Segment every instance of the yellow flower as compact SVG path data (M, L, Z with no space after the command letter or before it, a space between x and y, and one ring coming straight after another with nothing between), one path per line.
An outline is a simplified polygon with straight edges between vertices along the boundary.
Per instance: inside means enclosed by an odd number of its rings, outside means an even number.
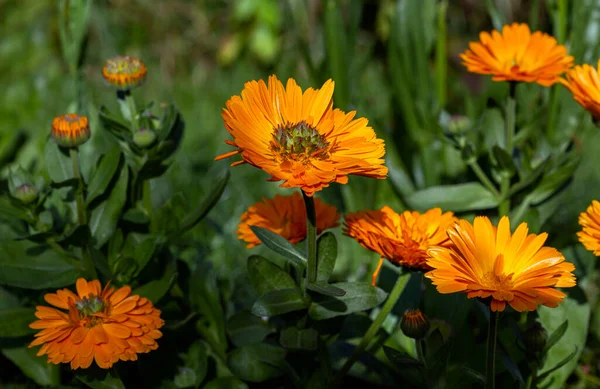
M597 69L590 65L586 64L580 66L576 66L566 73L567 80L560 80L571 92L575 100L586 110L590 113L595 121L600 120L600 78ZM600 60L597 65L600 66Z
M582 227L582 231L578 232L577 235L580 241L585 247L587 250L592 251L595 256L600 256L600 202L593 200L591 205L586 210L579 215L579 223Z
M544 86L550 86L559 81L561 75L573 65L574 57L567 55L566 47L559 44L555 38L539 31L532 34L527 24L514 23L510 25L505 25L501 33L495 30L490 33L480 32L480 42L471 42L468 49L460 56L469 72L493 75L492 81L500 81L534 82Z
M242 160L235 162L231 166L248 163L263 170L270 175L271 182L283 180L282 187L301 189L309 196L334 182L345 184L351 174L383 179L387 177L387 168L383 166L385 150L383 140L377 138L375 133L364 118L354 119L355 112L346 113L332 108L334 84L330 79L319 89L308 88L304 94L293 78L288 80L286 87L273 74L266 85L263 80L247 82L240 96L234 96L227 102L222 114L226 128L233 138L224 142L237 149L215 157L217 161L240 153Z
M108 284L102 289L98 280L88 282L80 277L76 283L77 295L68 289L59 290L55 293L46 294L44 298L50 304L60 309L44 306L38 306L35 315L40 319L30 324L31 329L41 329L29 347L42 345L37 356L48 354L48 362L56 364L69 362L72 369L89 367L94 359L100 368L109 368L119 360L137 360L137 353L146 353L159 347L155 340L163 335L158 329L165 323L160 317L160 311L154 307L151 301L137 295L131 295L131 288L127 286L118 289L110 288Z
M121 90L129 90L138 86L144 82L147 74L147 69L144 63L139 58L127 56L118 56L107 60L105 65L102 70L102 75L107 82Z
M248 249L262 244L250 228L251 225L266 228L280 235L292 243L295 244L305 239L307 233L306 214L304 201L300 193L295 192L289 196L276 195L273 199L265 199L261 202L257 202L249 208L241 217L237 233L239 239L247 242ZM315 198L315 207L317 223L317 235L327 229L338 226L340 216L335 207L322 202L319 198Z
M555 249L543 245L547 238L547 234L528 234L527 223L521 223L511 235L509 217L503 217L496 228L486 216L476 217L473 224L461 219L447 232L453 245L446 247L436 247L429 249L430 257L426 263L434 269L425 274L442 294L461 292L467 293L468 298L491 298L491 311L503 311L507 303L517 311L527 311L536 310L539 304L555 308L566 295L555 287L571 287L575 285L575 276L571 273L575 268L573 264L566 262L562 254Z
M69 148L78 146L84 143L89 139L91 135L88 122L88 118L85 116L74 114L66 114L54 118L51 129L51 137L59 146Z

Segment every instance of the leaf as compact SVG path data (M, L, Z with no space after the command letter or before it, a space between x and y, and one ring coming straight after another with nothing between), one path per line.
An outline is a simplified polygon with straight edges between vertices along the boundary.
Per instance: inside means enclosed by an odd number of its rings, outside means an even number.
M26 241L14 241L12 242L3 242L0 246L0 284L30 289L37 289L56 288L74 284L81 271L76 267L77 263L68 257L44 246L38 246Z
M123 257L131 257L135 259L136 265L136 270L133 274L134 277L139 274L146 266L152 258L156 248L156 244L157 240L156 236L138 233L129 233L121 250Z
M550 349L546 355L546 361L540 371L551 368L559 364L573 353L573 347L577 348L576 356L567 363L558 369L554 371L548 376L548 380L552 381L548 388L553 389L563 388L567 379L576 367L580 355L585 346L588 330L590 314L590 306L588 302L581 303L568 296L557 308L549 308L542 306L538 309L538 313L540 321L548 332L552 333L562 325L567 317L569 320L569 325L561 339ZM572 290L570 294L576 292Z
M54 183L61 183L70 179L74 178L72 162L68 154L62 152L56 143L49 138L46 142L44 150L45 165L51 179Z
M302 269L306 266L306 255L284 238L281 236L265 228L251 225L250 228L261 242L265 244L269 248L290 261L295 266Z
M381 288L374 287L367 283L358 283L343 282L330 284L347 292L344 296L336 297L315 295L312 303L309 308L309 316L315 320L322 320L374 308L380 304L386 299L387 295Z
M20 306L19 300L17 296L14 295L5 289L1 287L0 288L0 309L11 308L15 308Z
M124 205L125 206L129 172L128 168L123 168L117 181L108 198L92 210L89 224L90 230L96 242L96 247L100 247L104 245L114 233Z
M339 288L333 286L326 283L320 282L322 283L308 283L307 288L312 291L328 296L343 296L347 293L345 291Z
M29 324L38 319L34 315L35 310L33 308L18 307L14 308L6 308L0 310L0 338L19 337L28 335L37 332L29 327Z
M3 217L8 220L13 219L19 219L27 222L30 224L35 224L35 219L27 213L27 211L11 203L9 199L4 197L0 197L0 220Z
M179 367L179 372L174 378L175 385L179 388L193 387L198 388L206 376L208 368L208 356L207 349L203 342L199 341L195 341L189 348L187 353L181 356L185 363L184 367Z
M103 155L98 166L95 173L91 179L87 191L86 204L88 205L99 196L101 196L105 192L118 169L121 159L121 150L117 147L113 147L111 151Z
M236 378L231 376L229 377L223 377L217 378L207 383L202 389L248 389L248 386L244 383Z
M266 293L259 298L252 307L252 314L259 316L265 316L269 317L278 315L307 308L308 304L303 297L301 291L297 288L290 289L274 290Z
M318 331L313 328L309 328L301 330L295 327L289 327L282 330L280 334L279 341L282 346L287 349L316 350L318 346L318 339L319 335Z
M37 350L33 348L21 347L19 348L6 348L1 350L2 354L16 365L17 365L24 375L31 379L40 386L58 386L60 383L60 369L58 365L48 363L45 358L36 357Z
M472 182L464 184L434 186L414 192L406 198L407 203L414 209L422 211L436 207L440 207L445 211L452 211L456 212L494 208L498 205L498 201L495 196L480 184Z
M552 348L564 335L567 331L569 322L567 318L550 336L544 349L544 352L546 352Z
M317 253L318 259L316 281L328 282L329 279L334 269L337 256L337 241L334 234L330 232L326 232L317 240Z
M569 159L559 164L553 169L551 171L544 174L540 183L528 196L531 203L535 205L547 199L560 189L568 180L572 179L574 173L579 163L579 157L570 157Z
M275 290L288 289L293 289L298 287L289 274L279 267L273 264L268 260L263 257L256 255L248 257L247 269L251 284L257 292L259 296L263 295L268 292Z
M264 343L259 343L236 349L229 354L227 360L227 364L233 374L244 381L255 382L262 382L282 375L283 371L278 365L283 362L286 354L282 348Z
M240 347L250 344L262 342L266 336L272 332L265 320L252 314L247 310L234 313L227 322L227 329L232 341L235 346Z
M555 366L551 368L547 371L539 375L538 379L541 381L558 369L567 364L577 354L578 349L579 348L575 347L572 353L568 355L561 361Z
M82 382L92 389L125 389L125 387L119 378L113 376L107 371L103 371L99 372L95 371L91 371L91 369L87 369L76 373L76 377Z
M396 370L403 380L412 385L418 387L424 387L423 377L424 367L420 361L414 359L404 352L396 350L387 346L383 346L384 353L390 361L394 369Z
M147 298L155 304L168 292L177 278L178 273L174 272L174 271L170 265L168 269L164 274L161 279L151 281L146 284L139 287L134 290L132 294Z

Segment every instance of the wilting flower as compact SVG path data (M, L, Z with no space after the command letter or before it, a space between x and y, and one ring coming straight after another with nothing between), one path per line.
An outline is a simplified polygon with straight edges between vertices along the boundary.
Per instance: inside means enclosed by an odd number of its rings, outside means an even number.
M38 306L35 315L40 319L30 324L30 328L43 330L35 334L36 338L28 347L42 345L37 356L48 354L48 361L55 364L70 363L72 369L89 367L94 359L100 368L109 368L119 360L137 360L137 353L146 353L159 347L155 340L163 335L158 329L165 323L160 317L160 311L154 307L151 301L137 295L132 295L129 285L116 290L107 284L103 290L98 280L88 282L80 277L76 283L77 295L68 289L59 290L55 293L46 294L44 298L50 304L63 310L45 306Z
M222 114L226 128L234 139L224 141L237 149L214 158L220 160L240 153L243 160L235 162L231 166L247 163L262 169L270 175L272 181L283 180L282 187L300 188L309 196L334 182L345 184L351 174L384 179L388 174L382 158L385 153L383 140L377 138L375 133L364 118L354 119L356 112L345 113L332 107L333 81L329 80L319 89L308 88L304 94L293 78L288 80L286 87L273 75L268 79L268 86L263 80L247 82L240 96L234 96L227 102Z
M385 205L381 210L365 211L347 214L345 218L344 234L356 239L363 247L378 253L381 257L386 258L396 265L415 270L428 270L432 269L426 264L427 251L431 246L446 245L450 242L445 230L456 220L452 212L443 213L440 208L431 209L422 214L415 211L408 211L398 214L389 207Z
M505 25L501 33L495 30L490 33L480 32L480 42L471 42L468 49L460 56L469 72L493 75L492 81L508 81L535 82L543 86L550 86L559 81L561 75L573 65L574 57L567 55L566 46L558 44L555 38L539 31L532 34L528 25L524 24L513 23L512 25Z
M591 205L587 208L585 212L580 213L578 222L582 226L583 230L577 233L580 242L584 245L587 250L592 251L595 256L600 256L600 202L593 200Z
M428 318L421 310L417 309L411 309L406 311L402 317L400 326L403 333L408 337L418 340L424 338L428 332L430 327L430 323Z
M91 135L88 122L88 118L85 116L74 114L66 114L54 118L51 130L51 137L59 146L69 148L76 147L84 143L89 139Z
M560 80L571 92L575 100L592 115L594 121L600 121L600 79L597 69L588 64L576 66L566 73L567 80ZM600 67L600 60L597 65Z
M528 234L527 223L521 223L511 236L509 217L503 217L496 228L487 217L476 217L473 224L461 219L447 231L453 245L446 247L436 247L429 249L430 257L426 263L434 269L424 275L437 286L437 291L443 294L458 292L466 292L468 298L491 298L491 310L496 311L503 311L507 303L517 311L534 311L540 304L550 307L556 307L566 295L555 287L571 287L575 285L575 276L571 273L575 268L573 264L566 262L562 254L555 249L543 245L547 238L547 234Z
M255 247L261 243L249 226L253 225L268 229L282 236L294 244L306 239L307 225L305 206L302 196L298 192L294 192L291 196L276 195L273 199L265 199L252 205L241 217L237 232L238 238L246 242L248 248ZM339 225L338 221L340 216L335 207L322 202L319 198L315 198L315 208L318 234L325 230Z
M145 80L147 73L147 69L144 63L139 58L127 56L118 56L107 60L105 65L102 70L102 75L107 82L121 90L130 90L140 85Z

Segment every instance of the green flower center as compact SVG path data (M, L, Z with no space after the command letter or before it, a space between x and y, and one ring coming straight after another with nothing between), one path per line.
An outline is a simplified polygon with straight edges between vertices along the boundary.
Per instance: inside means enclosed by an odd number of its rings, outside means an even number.
M75 305L76 308L82 316L86 317L103 311L105 307L104 301L98 296L91 295L76 302Z
M311 157L323 159L327 157L328 152L318 153L327 148L329 144L325 137L304 121L298 122L300 123L276 127L273 136L273 140L271 143L271 150L279 155L285 160L289 160L304 161Z

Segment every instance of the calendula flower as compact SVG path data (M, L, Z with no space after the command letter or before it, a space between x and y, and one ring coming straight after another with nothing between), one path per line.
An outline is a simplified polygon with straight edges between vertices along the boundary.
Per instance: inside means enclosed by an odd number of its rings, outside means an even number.
M88 122L88 118L85 116L74 114L66 114L54 118L51 129L51 137L59 146L69 148L76 147L84 143L89 139L91 135Z
M586 110L590 113L596 122L600 120L600 78L597 69L590 65L584 64L585 65L576 66L566 73L567 80L561 80L564 85L570 90L575 100ZM597 65L600 67L600 60Z
M140 85L145 80L147 73L147 69L144 63L139 58L128 56L118 56L107 60L105 65L102 70L102 75L107 82L121 90L130 90Z
M448 247L436 247L429 249L429 258L426 263L434 269L425 274L442 294L461 292L466 293L468 298L491 298L491 311L503 311L507 303L517 311L534 311L540 304L550 307L556 307L566 295L556 287L571 287L575 285L575 276L571 273L575 268L573 264L566 262L562 254L554 248L543 246L548 234L528 234L527 223L521 223L512 235L509 218L505 216L500 221L497 227L493 226L488 217L476 217L473 224L461 219L447 232L453 244Z
M132 295L129 285L116 290L107 284L103 290L98 280L88 282L80 277L76 283L77 295L67 288L44 295L45 301L55 307L38 306L35 314L38 320L30 324L31 328L41 330L29 347L42 345L37 356L48 354L48 362L56 364L69 362L72 369L89 367L94 359L100 368L109 368L119 360L137 360L137 353L146 353L159 347L155 340L163 335L158 329L165 323L160 317L160 311L154 307L151 301L137 295Z
M428 255L427 250L432 246L444 246L450 243L446 231L456 219L452 212L443 213L440 208L431 209L422 214L415 211L408 211L398 214L389 207L385 205L381 210L365 211L349 214L345 216L344 234L356 239L362 246L377 253L382 257L373 277L373 285L381 267L383 258L387 258L392 263L409 269L425 271L431 269L426 262Z
M222 114L226 128L234 139L224 141L237 149L215 157L217 161L240 153L242 160L235 162L231 166L247 163L262 169L270 175L271 182L283 180L282 187L301 189L309 196L334 182L345 184L350 174L384 179L388 174L382 158L385 153L383 140L377 138L375 133L364 118L354 119L356 112L345 113L332 107L333 81L329 80L319 89L308 88L304 94L293 78L288 80L286 87L273 75L268 79L268 86L263 80L247 82L240 96L234 96L227 102Z
M593 200L591 205L587 208L585 212L580 213L578 220L583 229L577 233L580 242L584 245L587 250L592 251L595 256L600 256L600 202Z
M294 192L291 196L276 195L273 199L265 199L252 205L241 217L237 232L239 239L247 242L246 247L250 248L262 244L250 228L251 225L266 228L280 235L295 245L306 238L307 230L306 212L303 198L298 192ZM338 226L340 216L335 207L322 202L319 198L315 198L315 208L317 224L317 235L327 229Z
M566 46L558 44L555 38L539 31L531 33L528 25L524 24L513 23L512 25L505 25L501 33L495 30L490 33L480 32L480 42L471 42L468 49L460 56L469 72L493 75L492 80L499 81L534 82L544 86L550 86L559 81L561 75L573 65L574 57L567 55Z

